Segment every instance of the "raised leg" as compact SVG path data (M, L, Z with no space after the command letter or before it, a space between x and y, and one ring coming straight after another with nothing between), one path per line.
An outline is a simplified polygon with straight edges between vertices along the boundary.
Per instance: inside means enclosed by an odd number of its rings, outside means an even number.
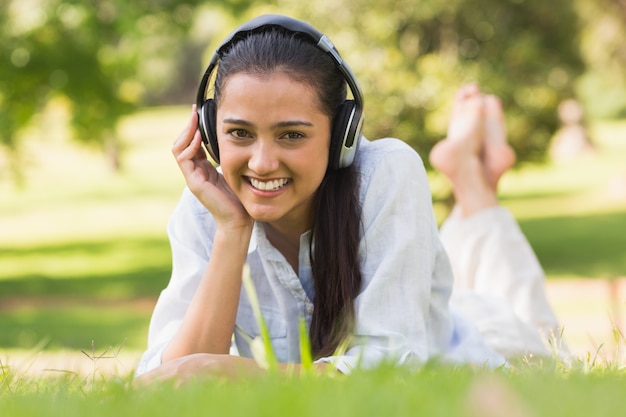
M454 295L452 302L461 305L472 317L479 327L500 343L506 344L511 338L511 331L528 341L528 347L537 345L528 330L539 331L545 339L558 333L558 322L547 300L544 287L545 275L531 247L512 215L498 204L497 189L499 179L515 163L515 155L507 142L502 106L497 98L483 95L475 84L460 89L456 97L447 138L438 143L430 155L431 164L450 179L456 202L452 215L442 224L441 235L455 275ZM518 340L508 348L515 350L525 341ZM529 347L529 351L537 353L536 349Z

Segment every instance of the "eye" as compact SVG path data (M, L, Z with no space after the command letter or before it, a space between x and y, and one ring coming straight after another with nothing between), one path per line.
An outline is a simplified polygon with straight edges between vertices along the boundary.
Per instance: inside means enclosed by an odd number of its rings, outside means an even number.
M282 135L282 138L289 140L297 140L301 139L305 137L302 133L293 131L292 132L288 132Z
M239 128L238 128L228 131L229 135L233 136L233 137L242 139L251 137L250 133L247 130Z

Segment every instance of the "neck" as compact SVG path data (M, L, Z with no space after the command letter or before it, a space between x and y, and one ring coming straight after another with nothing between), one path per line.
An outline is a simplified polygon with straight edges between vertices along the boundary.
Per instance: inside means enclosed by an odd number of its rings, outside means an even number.
M299 254L300 238L301 234L299 230L294 231L292 230L282 230L273 225L265 222L263 225L268 240L286 259L293 269L296 274L298 274L299 268L298 262L299 258Z

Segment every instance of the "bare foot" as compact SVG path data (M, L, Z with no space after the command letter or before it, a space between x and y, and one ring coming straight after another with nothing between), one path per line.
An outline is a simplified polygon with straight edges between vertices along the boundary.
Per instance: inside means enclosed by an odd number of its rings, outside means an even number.
M490 185L495 192L497 185L502 174L512 167L516 160L516 156L513 150L508 144L506 138L506 127L501 102L495 96L489 95L484 98L484 116L485 137L483 155L486 175Z
M485 105L483 97L475 83L460 88L456 95L450 119L447 137L434 146L429 156L431 164L450 179L454 183L464 162L469 159L481 159L484 139L483 113Z
M436 144L429 156L432 165L450 179L458 209L462 217L467 217L481 210L498 204L495 187L491 183L491 177L499 178L498 169L494 167L494 174L488 174L487 167L485 163L486 133L486 99L474 83L461 88L456 95L449 126L448 135L445 139ZM499 160L493 151L495 161ZM494 142L499 137L494 136ZM498 126L494 123L493 129Z

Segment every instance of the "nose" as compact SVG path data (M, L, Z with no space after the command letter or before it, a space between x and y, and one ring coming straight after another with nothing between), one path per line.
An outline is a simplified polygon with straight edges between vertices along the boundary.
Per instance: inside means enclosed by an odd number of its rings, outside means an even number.
M280 164L278 155L279 151L278 146L273 141L269 140L257 139L248 163L248 168L255 172L257 175L265 175L273 172L278 169Z

